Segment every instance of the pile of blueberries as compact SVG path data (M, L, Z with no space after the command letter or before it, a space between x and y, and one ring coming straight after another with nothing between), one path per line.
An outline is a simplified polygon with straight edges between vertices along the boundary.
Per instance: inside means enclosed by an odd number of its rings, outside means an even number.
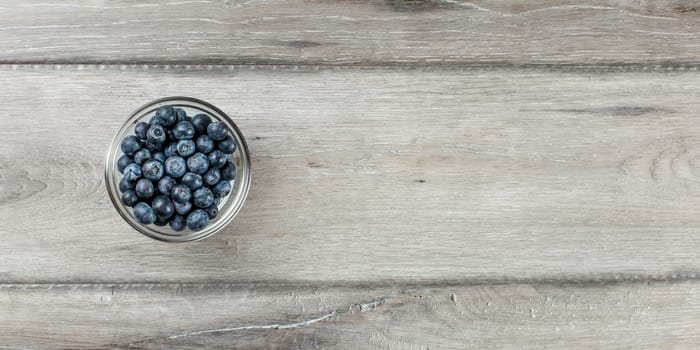
M148 123L140 122L135 125L134 135L126 136L121 143L122 154L117 163L118 170L124 175L119 184L123 204L133 208L134 217L141 224L169 225L174 231L181 231L187 228L194 231L202 230L217 216L219 202L232 190L231 182L236 178L236 165L230 160L238 145L226 125L217 121L212 121L211 117L205 114L199 114L189 117L183 109L167 105L159 108Z

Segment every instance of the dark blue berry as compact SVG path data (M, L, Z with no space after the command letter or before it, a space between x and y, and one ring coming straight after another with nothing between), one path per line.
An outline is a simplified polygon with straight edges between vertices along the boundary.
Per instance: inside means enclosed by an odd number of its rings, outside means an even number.
M187 227L194 231L198 231L201 230L207 226L209 222L208 214L202 209L198 209L191 212L187 217L186 221Z
M165 158L173 156L177 154L177 142L170 142L167 146L164 151Z
M205 153L206 154L210 152L214 149L214 142L211 138L206 135L202 135L197 138L196 143L196 148L197 152Z
M174 231L178 232L184 230L186 227L186 216L180 215L175 215L174 217L170 219L169 224L171 229Z
M178 121L186 120L187 115L186 114L185 110L181 108L174 108L175 110L175 114L176 116Z
M131 163L125 167L123 174L124 174L124 178L128 180L129 181L137 181L142 175L141 166L135 163Z
M186 215L191 211L192 207L192 203L189 201L183 202L185 203L181 203L174 201L173 200L173 205L176 213L182 215Z
M151 203L153 209L158 217L166 219L170 217L174 214L174 209L173 204L171 200L168 196L164 195L160 195L155 197Z
M195 153L196 147L194 141L188 139L186 140L182 140L178 141L177 146L177 151L179 155L183 157L187 157Z
M204 183L205 183L210 186L213 186L217 184L221 179L221 174L218 168L210 168L203 176Z
M182 157L176 156L172 156L167 158L165 164L165 173L170 176L174 178L179 178L183 176L187 169L187 165L186 162Z
M216 218L216 217L218 214L218 206L216 205L212 205L205 209L204 209L208 216L210 220Z
M229 162L220 169L221 175L221 179L224 180L229 181L235 179L237 173L237 169L235 163Z
M231 190L231 185L229 181L223 181L223 180L213 187L212 191L215 197L217 198L221 198L227 195Z
M130 190L123 192L121 198L124 205L131 207L135 205L139 200L138 196L136 195L135 191L131 190Z
M162 125L163 121L155 115L151 117L148 123L150 127L151 126L158 125Z
M147 160L151 159L151 153L148 149L144 149L142 148L135 153L133 157L134 162L141 165L142 164Z
M223 140L218 142L218 147L223 153L230 154L236 151L237 144L234 138L230 135Z
M204 174L208 170L209 166L209 161L206 155L200 153L196 153L189 157L187 161L187 166L190 171L197 174Z
M166 218L162 218L158 216L157 215L155 222L153 223L157 226L166 226L168 223L168 219Z
M118 160L117 165L118 171L123 174L125 169L129 164L133 163L133 159L130 157L126 155L122 155Z
M153 143L149 141L146 141L145 147L152 153L154 153L160 151L161 147L161 145L159 144Z
M155 222L157 217L154 210L147 204L143 202L138 202L134 207L133 214L137 221L142 224L151 224Z
M160 161L162 163L164 163L166 158L163 152L157 152L152 154L152 159Z
M186 172L183 176L181 180L181 183L187 186L192 190L195 190L203 186L203 179L201 175L190 172Z
M191 197L191 192L190 188L182 184L178 184L173 187L171 191L171 196L173 200L177 202L182 203L189 201Z
M192 197L194 206L201 208L206 208L212 205L214 201L214 196L211 190L205 187L202 187L195 191Z
M156 112L156 117L161 121L163 126L171 126L177 121L177 117L174 108L171 106L167 105L165 106L161 106Z
M142 122L140 122L136 124L134 133L138 138L142 140L146 140L147 138L147 132L150 127L148 123Z
M176 184L177 186L177 181L172 178L168 176L165 176L159 180L157 185L159 192L166 195L170 195L172 189Z
M127 135L122 141L121 145L121 149L123 153L130 156L132 155L141 148L141 146L139 140L136 136L132 135Z
M150 180L146 179L140 179L136 184L135 189L135 193L136 193L138 197L143 198L145 199L150 198L154 195L155 191L153 184Z
M149 129L147 133L147 138L148 142L157 145L161 145L166 141L167 137L166 133L162 125L154 125L149 128Z
M225 165L228 159L224 153L219 150L215 150L211 152L210 152L208 156L209 163L211 167L215 167L217 168L221 167Z
M207 127L207 133L209 137L213 140L217 141L221 141L225 139L229 135L227 126L221 122L211 122Z
M134 181L130 181L125 177L121 179L119 183L119 188L120 192L125 192L129 190L133 190L135 187L136 182Z
M166 135L166 141L173 141L177 142L177 140L174 135L172 129L167 129L167 128L165 129Z
M142 169L142 173L144 178L154 181L161 179L164 173L164 168L163 164L159 161L155 160L148 160L143 164Z
M190 139L194 136L195 132L194 126L189 122L184 120L178 122L173 129L173 134L175 138L180 140L185 139Z
M195 129L198 134L206 134L208 125L211 123L211 119L208 115L204 114L198 114L193 117L192 118L192 123Z

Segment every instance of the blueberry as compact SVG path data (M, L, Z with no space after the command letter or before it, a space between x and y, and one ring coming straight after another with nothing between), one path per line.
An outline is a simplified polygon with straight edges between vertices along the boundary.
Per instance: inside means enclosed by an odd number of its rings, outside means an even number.
M134 181L130 181L125 177L121 179L119 183L119 189L121 193L125 192L129 190L133 190L135 187L136 182Z
M191 192L190 188L182 184L178 184L173 187L171 191L171 195L172 199L173 200L177 202L182 203L189 201L191 197Z
M145 146L152 154L161 150L161 144L151 143L153 142L147 141L146 142Z
M185 229L186 227L186 217L182 215L175 215L174 217L170 219L169 223L170 227L173 231L181 231Z
M140 122L136 124L134 133L138 138L142 140L146 140L147 138L147 132L150 127L148 123L142 122Z
M164 151L164 154L166 158L177 154L177 142L172 142L168 144Z
M166 135L166 140L169 141L177 142L178 141L175 137L172 129L167 129L167 128L165 129Z
M147 149L140 149L134 154L133 158L134 162L140 165L144 163L147 160L151 159L151 152Z
M142 224L151 224L155 222L157 217L154 210L147 204L143 202L138 202L134 207L133 214L137 221Z
M164 168L163 164L159 161L155 160L148 160L143 164L142 169L143 177L150 180L155 181L161 179L164 173Z
M220 171L221 173L221 179L229 181L235 179L237 173L237 169L235 163L229 162L227 164L222 167Z
M168 219L166 218L162 218L158 216L157 215L155 222L153 223L157 226L166 226L168 223Z
M166 195L170 195L172 189L176 184L177 186L177 181L172 178L168 176L165 176L159 180L157 185L159 192Z
M228 128L224 123L220 122L211 122L207 127L207 133L209 137L213 140L217 141L221 141L225 139L228 135Z
M159 195L154 198L151 204L155 212L158 217L166 219L170 217L174 214L174 209L173 204L171 200L168 196L164 195Z
M130 156L140 149L141 146L139 141L137 137L133 135L130 135L125 137L122 141L121 145L121 149L123 153Z
M194 231L198 231L202 229L208 225L209 219L207 214L203 209L198 209L191 212L187 217L186 221L187 227Z
M194 206L201 208L205 208L211 206L214 201L214 196L211 190L205 187L202 187L195 191L192 197Z
M165 173L174 178L180 178L185 173L187 169L187 165L185 161L182 157L176 156L172 156L167 158L165 164Z
M230 135L223 140L218 142L218 147L223 153L230 154L236 151L237 144L234 138Z
M154 195L155 191L153 184L150 180L146 179L140 179L136 184L135 189L135 193L136 193L138 197L148 199L146 198L150 198Z
M225 154L219 150L215 150L211 152L210 152L208 156L209 164L213 167L219 168L226 164L227 160L227 158Z
M155 115L151 117L148 123L151 126L158 125L162 125L163 121Z
M124 178L128 180L129 181L137 181L142 175L141 166L135 163L130 164L124 168Z
M196 143L196 148L197 152L206 153L204 154L211 152L214 148L214 142L209 136L205 135L202 135L197 138Z
M193 117L192 118L192 123L194 127L196 132L199 134L206 134L208 125L211 123L211 119L208 115L204 114L198 114Z
M177 146L177 151L179 155L183 157L187 157L195 153L196 147L194 141L188 139L186 140L182 140L178 141Z
M166 158L163 152L155 152L157 153L153 153L151 158L155 160L157 160L161 162L162 163L164 163Z
M185 110L181 108L174 108L176 117L177 117L177 121L187 120L186 119L187 116Z
M218 184L213 187L212 191L215 197L217 198L221 198L227 195L231 190L231 185L229 181L220 181Z
M173 205L176 213L182 215L186 215L191 211L192 207L192 203L189 201L183 202L185 203L181 203L174 201L173 200Z
M173 129L173 134L175 138L180 140L185 139L190 139L194 136L195 132L194 126L189 122L184 120L178 122Z
M221 174L218 168L210 168L203 176L204 183L205 183L210 186L213 186L217 184L221 179Z
M181 183L187 186L192 190L195 190L203 186L203 179L201 175L190 172L186 172L183 176L181 180Z
M139 200L138 196L136 194L133 190L130 190L123 192L121 198L124 205L131 207L135 205Z
M165 106L161 106L156 112L156 117L161 121L163 126L172 126L177 121L177 117L174 108L171 106L167 105Z
M212 205L205 209L204 209L208 216L208 217L210 220L216 218L216 217L218 214L218 209L217 205Z
M164 143L166 141L167 137L165 130L164 130L163 126L159 125L152 125L149 129L147 133L147 138L148 142L149 142L156 145L160 145Z
M204 174L208 170L209 166L209 162L208 157L201 153L196 153L189 157L187 161L187 166L190 171L197 174Z
M123 174L125 169L129 164L133 163L133 159L130 157L126 155L122 155L118 160L117 165L118 171Z

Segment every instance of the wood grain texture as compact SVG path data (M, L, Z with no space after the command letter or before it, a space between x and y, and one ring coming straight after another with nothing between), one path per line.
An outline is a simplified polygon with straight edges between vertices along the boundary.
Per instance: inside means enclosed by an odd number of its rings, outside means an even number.
M33 1L11 0L0 3L0 62L88 62L279 63L329 64L512 65L606 65L650 64L698 66L700 53L700 17L697 0L625 1L600 0L582 2L570 0L505 1L487 0L408 0L316 1L294 0L259 1L237 0L215 1L60 1Z
M0 70L0 95L5 97L0 113L0 225L0 280L7 282L120 281L194 282L215 281L304 281L311 282L517 280L696 277L700 266L699 128L700 76L696 73L553 73L541 70L468 70L268 68L241 67L200 69L80 66L36 67L20 66ZM102 178L104 153L115 130L132 109L154 98L169 95L188 95L205 98L233 115L249 142L253 166L253 183L250 197L237 221L218 235L199 243L172 246L143 238L122 221L108 201Z
M696 348L700 342L697 326L700 322L700 287L697 282L665 283L640 282L628 284L557 285L547 284L436 287L418 286L409 288L387 287L366 288L203 285L60 285L22 286L5 285L0 287L0 341L4 349L126 349L397 349L558 349L587 348L626 349L663 349Z

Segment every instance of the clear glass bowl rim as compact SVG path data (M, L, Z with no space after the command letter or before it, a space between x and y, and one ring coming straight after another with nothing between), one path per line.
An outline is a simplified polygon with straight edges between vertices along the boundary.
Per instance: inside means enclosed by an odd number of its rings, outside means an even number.
M171 96L157 99L144 104L129 115L116 132L106 154L105 169L105 183L109 197L116 210L125 221L136 230L146 236L156 240L172 243L192 242L206 238L218 232L235 219L243 206L250 189L251 177L251 169L249 152L247 144L243 135L233 120L224 112L217 107L205 101L196 98L183 96ZM226 200L227 207L223 205L226 210L221 210L216 220L204 229L200 231L190 231L181 235L172 235L159 232L158 227L153 225L143 225L137 222L122 203L118 188L116 162L121 153L120 144L125 133L138 118L142 116L143 112L155 106L164 104L181 105L206 111L215 119L223 120L229 127L238 143L237 152L240 158L240 164L237 170L237 176L235 181L240 183L233 186L239 190L229 195ZM228 204L233 200L233 204Z

